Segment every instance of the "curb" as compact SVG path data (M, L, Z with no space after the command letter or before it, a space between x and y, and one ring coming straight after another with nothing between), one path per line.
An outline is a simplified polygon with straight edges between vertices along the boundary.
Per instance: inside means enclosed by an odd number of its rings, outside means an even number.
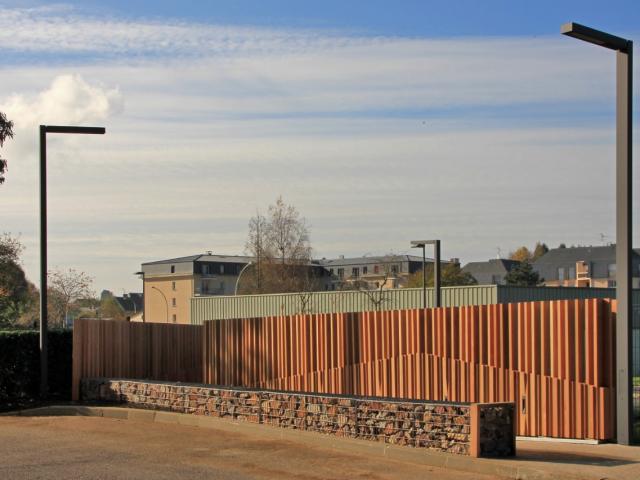
M123 407L100 406L64 405L42 407L2 413L1 416L86 416L154 423L168 423L203 428L215 429L233 433L240 433L255 437L272 437L276 431L282 439L316 447L342 451L349 450L368 455L381 456L397 461L480 474L491 475L514 480L551 480L557 478L557 474L551 471L510 464L513 460L489 459L468 457L369 441L318 434L319 433L228 420L215 417L179 413L157 410L148 410ZM590 477L563 474L563 478L569 480L579 480L600 479L599 475Z

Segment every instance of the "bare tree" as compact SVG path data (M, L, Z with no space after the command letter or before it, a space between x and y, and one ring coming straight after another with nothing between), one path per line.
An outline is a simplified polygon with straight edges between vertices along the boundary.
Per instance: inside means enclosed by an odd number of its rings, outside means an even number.
M341 285L341 290L356 290L363 294L376 311L380 311L385 303L390 301L389 294L389 290L395 288L395 281L398 277L399 273L398 260L396 255L392 254L388 254L380 258L373 274L368 274L366 278L360 276L347 278Z
M362 281L356 281L356 289L366 296L371 304L373 305L376 311L382 310L383 304L389 301L388 290L393 287L389 284L396 275L392 273L390 265L383 268L383 274L382 278L374 283Z
M48 273L50 286L48 295L49 299L48 309L53 323L59 323L62 327L66 323L70 310L78 300L93 297L91 286L94 280L84 272L80 272L71 268L66 271L54 270Z
M265 269L265 265L269 260L269 255L265 250L267 245L266 234L268 228L267 219L258 212L249 220L249 232L247 240L245 244L245 252L254 258L251 265L247 267L243 275L242 282L239 286L239 290L243 293L251 293L256 294L263 293L263 289L262 274Z
M7 119L6 115L2 112L0 112L0 147L2 147L6 139L13 138L13 122ZM0 157L0 184L4 183L5 179L4 175L7 169L7 160Z
M285 204L281 196L277 198L275 205L269 205L266 238L267 243L266 247L272 256L277 257L282 265L297 265L310 262L311 258L311 248L309 242L309 232L306 224L306 220L302 217L294 206Z
M298 313L305 314L313 313L312 301L316 292L322 290L323 284L323 278L326 274L326 269L318 265L306 265L301 267L300 272L296 275L297 279L297 294L300 307Z
M311 249L309 239L309 231L306 221L293 205L287 205L280 196L274 205L269 206L267 216L263 217L258 213L249 221L249 234L244 250L254 258L254 265L246 271L241 283L243 293L279 293L307 291L311 288L316 289L318 284L313 273L315 268L311 263Z

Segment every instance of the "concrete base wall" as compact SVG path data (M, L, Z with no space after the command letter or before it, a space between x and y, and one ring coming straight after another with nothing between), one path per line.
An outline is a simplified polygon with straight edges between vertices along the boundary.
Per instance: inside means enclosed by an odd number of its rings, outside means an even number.
M473 404L431 403L416 401L398 401L380 398L343 397L327 395L313 395L291 392L280 392L222 388L213 386L112 379L83 379L81 383L81 398L85 401L113 402L135 407L211 416L317 432L334 435L430 449L455 454L479 456L509 456L515 454L514 411L513 404Z

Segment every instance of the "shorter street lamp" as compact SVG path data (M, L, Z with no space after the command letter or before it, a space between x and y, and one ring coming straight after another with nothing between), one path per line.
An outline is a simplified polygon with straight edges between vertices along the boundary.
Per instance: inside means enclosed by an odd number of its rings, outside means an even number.
M239 282L242 275L245 271L249 267L255 263L252 261L251 261L245 265L241 270L238 275L236 282L234 291L234 295L237 295L238 293Z
M411 241L411 248L422 248L423 254L423 308L427 308L426 281L426 245L434 245L434 306L439 308L441 305L441 290L440 255L440 240L417 240L415 241Z
M150 287L153 289L154 289L159 292L164 299L165 300L166 310L166 323L169 323L169 309L168 300L164 293L159 289L155 286Z
M48 332L47 299L47 232L47 173L46 168L47 154L46 133L77 134L105 134L105 128L99 127L61 126L40 125L39 129L40 151L40 160L39 165L40 175L39 184L40 190L39 194L40 200L40 346L40 397L46 397L48 390L48 362L47 351L48 341L47 336Z

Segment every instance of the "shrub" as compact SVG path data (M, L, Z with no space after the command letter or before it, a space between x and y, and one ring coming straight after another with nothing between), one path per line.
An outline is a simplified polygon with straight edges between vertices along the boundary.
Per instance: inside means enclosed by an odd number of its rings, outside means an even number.
M39 397L40 371L39 340L39 332L32 330L0 330L0 406L31 401ZM72 330L53 330L48 333L49 396L54 399L69 399L71 386L72 350Z

